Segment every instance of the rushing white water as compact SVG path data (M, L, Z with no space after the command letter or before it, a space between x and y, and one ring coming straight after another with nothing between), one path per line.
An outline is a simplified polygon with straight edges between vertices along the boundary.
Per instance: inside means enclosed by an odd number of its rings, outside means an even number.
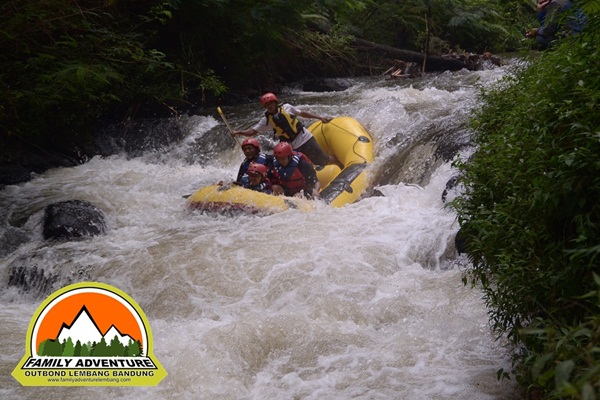
M353 115L374 135L377 160L371 171L384 197L372 197L336 210L322 204L313 212L290 211L269 216L216 216L187 211L183 197L202 185L233 178L243 154L229 141L214 157L198 162L189 162L195 143L209 135L227 135L217 116L196 116L185 122L189 134L181 144L136 158L121 156L94 159L78 167L52 170L24 184L9 186L1 193L4 244L9 236L21 238L0 261L1 306L0 311L0 397L7 398L246 399L516 399L514 383L496 380L496 370L510 368L509 354L489 331L486 312L479 290L463 286L461 279L466 260L458 257L452 243L458 227L455 214L444 206L440 196L448 179L455 173L448 162L432 154L430 139L421 139L424 131L437 138L452 130L458 140L468 137L463 125L476 100L476 80L489 85L505 72L500 70L432 75L417 81L358 80L348 92L318 94L289 89L287 101L323 115ZM25 352L25 335L31 316L48 292L82 279L112 284L132 296L146 312L154 337L154 352L169 374L157 387L130 387L24 388L9 375ZM40 232L44 206L70 198L91 201L107 215L109 234L75 242L45 242ZM45 293L27 292L8 285L9 268L17 266L37 267L56 278ZM261 114L256 104L225 109L235 126L249 125ZM405 157L396 157L400 148L410 149Z

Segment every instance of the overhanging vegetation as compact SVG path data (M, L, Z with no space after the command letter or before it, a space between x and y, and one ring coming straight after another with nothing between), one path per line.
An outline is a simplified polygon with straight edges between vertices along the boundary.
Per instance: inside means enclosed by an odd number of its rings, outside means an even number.
M585 9L590 20L583 34L567 38L557 47L506 79L497 87L482 94L483 106L473 120L477 150L469 160L459 163L466 192L455 204L473 266L464 278L483 287L494 331L508 337L515 349L514 364L517 377L532 398L594 399L600 392L600 281L598 277L600 260L600 115L597 111L600 104L600 56L597 43L600 30L597 1L587 1Z

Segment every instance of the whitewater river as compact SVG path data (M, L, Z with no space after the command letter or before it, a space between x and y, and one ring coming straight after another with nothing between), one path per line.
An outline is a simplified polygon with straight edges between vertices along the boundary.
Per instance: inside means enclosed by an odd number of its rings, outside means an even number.
M455 174L450 161L457 154L468 154L469 135L465 126L470 111L477 105L477 84L489 85L507 73L503 68L477 72L463 71L432 75L415 80L390 80L383 77L353 80L353 87L345 92L309 93L290 86L279 96L306 110L329 116L352 115L373 134L377 161L370 169L374 185L382 194L336 210L322 204L313 212L290 211L269 216L216 216L187 211L184 196L204 185L234 178L242 156L215 110L180 120L186 138L177 144L132 156L123 154L93 159L79 167L50 170L28 182L1 190L0 327L0 397L7 399L422 399L517 400L514 382L496 380L498 369L510 370L510 354L490 331L481 291L463 286L461 279L468 262L457 255L453 241L458 228L456 216L440 199L447 181ZM27 327L39 303L54 290L77 281L97 281L116 286L132 297L146 313L154 336L154 354L169 374L157 387L22 387L10 374L24 354ZM45 205L69 199L89 200L105 213L108 225L107 235L71 242L50 242L42 240L42 218ZM19 267L41 270L50 278L47 284L26 291L8 284L10 270ZM258 103L222 109L236 128L247 128L261 115Z

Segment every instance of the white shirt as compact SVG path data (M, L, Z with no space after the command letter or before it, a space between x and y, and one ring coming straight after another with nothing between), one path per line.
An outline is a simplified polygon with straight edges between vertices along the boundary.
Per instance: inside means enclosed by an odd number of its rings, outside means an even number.
M291 143L292 147L296 149L311 139L312 135L308 130L304 127L303 131L298 133L296 137ZM261 132L273 131L273 127L268 122L267 118L264 114L263 116L252 129ZM286 103L281 107L289 114L293 114L297 116L303 111L291 105Z

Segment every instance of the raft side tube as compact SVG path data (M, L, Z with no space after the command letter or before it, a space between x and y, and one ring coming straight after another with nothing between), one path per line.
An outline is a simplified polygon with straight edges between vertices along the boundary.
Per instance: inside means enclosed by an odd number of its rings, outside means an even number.
M364 171L368 164L367 162L359 164L353 164L344 169L331 183L320 192L320 198L328 204L330 204L336 199L346 192L346 197L354 198L354 196L358 197L362 193L354 191L353 184L356 180Z
M260 213L267 214L285 211L291 209L296 209L302 211L313 211L315 202L305 199L280 196L276 196L255 191L234 185L213 185L204 187L193 193L187 200L189 207L193 209L198 209L204 211L245 211L252 214Z
M317 177L321 188L325 188L341 173L342 169L338 165L334 164L329 164L317 170Z

